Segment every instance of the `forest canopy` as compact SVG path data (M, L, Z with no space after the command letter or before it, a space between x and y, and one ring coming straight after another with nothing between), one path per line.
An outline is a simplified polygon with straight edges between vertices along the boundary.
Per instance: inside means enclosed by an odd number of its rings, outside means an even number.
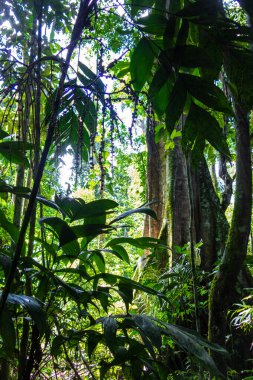
M159 379L253 379L252 356L253 275L252 200L253 13L252 0L229 1L215 0L113 0L109 2L102 0L14 0L1 2L0 13L0 320L0 380L59 379Z

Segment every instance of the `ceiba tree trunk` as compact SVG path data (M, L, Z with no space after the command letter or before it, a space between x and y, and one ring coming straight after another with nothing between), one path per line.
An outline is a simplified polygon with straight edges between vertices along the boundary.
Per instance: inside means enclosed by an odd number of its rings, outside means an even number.
M168 153L165 152L163 142L155 143L154 133L154 129L148 128L146 133L148 154L147 167L147 200L150 202L156 200L156 202L151 206L157 214L157 221L147 216L145 220L144 229L144 236L159 237L172 249L172 262L178 259L174 247L177 246L181 247L190 241L189 230L190 206L188 184L186 159L179 140L175 142L175 148ZM218 197L215 191L206 161L203 157L197 168L192 168L191 173L191 178L193 194L194 218L193 233L195 242L203 241L203 245L201 248L201 266L204 270L211 271L216 260L223 255L228 232L228 224ZM163 262L162 268L169 259L167 257L159 257ZM168 250L162 254L168 257Z

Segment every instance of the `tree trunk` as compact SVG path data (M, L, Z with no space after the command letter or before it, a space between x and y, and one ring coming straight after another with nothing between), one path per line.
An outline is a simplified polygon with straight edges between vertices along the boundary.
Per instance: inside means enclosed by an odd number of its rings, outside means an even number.
M237 153L236 162L236 185L234 207L231 226L230 228L228 242L223 256L221 265L213 280L210 293L209 316L209 337L211 341L218 343L224 346L225 344L227 318L227 312L235 300L236 285L238 276L242 268L247 252L247 247L251 221L252 193L252 181L251 164L250 147L249 124L248 115L246 110L238 103L234 105L237 125L236 128L236 149ZM226 371L226 363L225 359L217 355L216 360L219 365L221 370Z

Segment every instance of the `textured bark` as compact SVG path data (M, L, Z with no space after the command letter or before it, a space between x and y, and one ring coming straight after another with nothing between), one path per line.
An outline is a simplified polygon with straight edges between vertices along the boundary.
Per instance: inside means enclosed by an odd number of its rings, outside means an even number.
M187 170L186 161L180 142L175 142L175 146L174 150L170 153L169 164L169 179L168 177L169 185L169 209L171 221L170 220L171 230L171 243L173 251L172 260L176 259L176 255L173 248L176 245L181 247L188 243L190 239L189 231L190 209L188 187ZM195 227L194 229L194 235L195 233Z
M143 235L156 238L160 238L166 245L168 242L168 234L167 229L168 229L166 212L167 196L167 184L166 180L167 168L167 156L162 142L155 144L155 138L154 123L148 122L146 133L146 138L148 155L147 162L147 185L146 183L147 199L148 202L155 202L148 206L155 211L158 219L156 220L148 216L145 217ZM157 251L158 263L159 269L164 269L168 261L168 249L160 249ZM145 254L149 254L148 250Z
M236 122L237 122L236 131L236 150L237 154L236 161L236 185L234 207L231 226L230 228L228 241L219 271L217 272L213 281L210 294L209 317L209 336L211 341L218 343L225 346L226 327L227 323L226 317L228 309L232 306L235 299L236 285L239 273L243 267L244 260L247 253L248 238L250 233L252 198L252 181L251 164L250 147L249 124L247 112L238 102L235 106ZM226 362L224 358L217 356L216 360L219 365L221 370L226 371Z
M148 155L147 162L147 202L155 202L149 206L155 211L157 216L157 221L147 215L145 219L144 230L144 236L150 236L155 238L159 238L160 231L163 223L165 204L165 191L166 193L165 185L166 179L164 178L166 174L166 155L164 149L163 142L155 143L154 131L154 127L153 123L149 123L146 132L146 138Z
M207 271L211 271L215 262L219 258L221 258L224 251L228 233L228 223L218 197L215 191L209 171L205 159L202 159L199 164L197 172L195 177L197 182L198 192L199 199L195 199L196 204L195 208L199 210L199 215L195 222L196 236L196 241L203 240L203 245L201 248L201 267Z
M193 197L194 218L193 229L193 237L195 242L203 241L203 245L201 248L201 266L204 270L211 271L216 260L223 255L228 232L228 224L213 185L211 177L204 157L200 162L197 169L191 169L191 178ZM189 230L190 207L187 174L186 160L181 147L178 142L170 157L170 211L172 231L172 248L176 245L182 246L190 241ZM177 259L177 255L173 253L173 259Z

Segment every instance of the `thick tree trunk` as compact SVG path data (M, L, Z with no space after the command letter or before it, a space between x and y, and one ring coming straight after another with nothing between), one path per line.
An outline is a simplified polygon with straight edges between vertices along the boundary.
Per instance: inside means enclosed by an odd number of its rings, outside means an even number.
M155 143L154 130L154 125L150 122L147 127L146 134L147 150L148 154L147 161L147 202L155 202L149 206L155 211L157 216L157 221L148 216L145 217L144 232L144 236L150 236L155 238L159 238L160 231L163 223L165 203L165 184L166 162L166 154L164 150L163 142Z
M199 215L195 222L196 236L196 242L203 240L203 245L200 252L201 256L201 265L202 269L209 271L213 270L213 266L217 259L222 257L224 250L229 228L226 218L218 197L215 191L207 164L204 158L200 162L195 176L197 183L198 193L199 199L194 200L196 201L195 208L199 210Z
M188 187L187 169L186 160L179 141L175 143L175 147L173 151L171 151L169 159L169 206L170 220L169 224L171 227L171 237L172 257L172 261L178 259L174 249L175 246L183 246L190 241L189 229L190 211L190 207ZM195 227L194 229L194 235L195 233Z
M209 317L209 336L211 341L218 343L224 346L225 342L227 320L226 319L228 309L232 306L235 299L235 295L237 279L243 265L247 252L247 247L250 230L251 221L252 193L252 179L251 166L250 143L248 113L238 102L235 106L236 122L237 122L236 131L236 149L237 153L236 164L236 188L233 214L228 241L222 261L221 265L213 280L210 294ZM219 365L221 370L226 371L226 361L218 355L215 359Z
M149 120L146 131L147 153L148 151L147 164L147 186L146 184L147 198L147 202L155 202L148 206L155 211L157 216L157 221L147 215L145 218L143 235L156 238L160 238L166 245L168 242L168 235L167 231L168 227L167 222L166 208L167 198L167 183L166 179L167 175L167 155L164 149L164 144L160 142L156 144L155 139L154 123ZM160 269L164 269L168 260L168 250L166 249L159 250L157 253L158 257L158 265Z
M203 158L196 169L192 169L190 174L191 176L193 203L194 210L193 237L195 242L204 241L200 251L201 259L201 267L207 271L211 271L216 260L223 255L228 232L228 224L213 185L209 170L206 163L205 159ZM170 157L170 207L169 205L172 230L172 248L176 245L182 246L190 241L189 230L190 207L186 161L184 154L180 145L177 142L175 148ZM177 260L177 255L173 249L173 260Z

